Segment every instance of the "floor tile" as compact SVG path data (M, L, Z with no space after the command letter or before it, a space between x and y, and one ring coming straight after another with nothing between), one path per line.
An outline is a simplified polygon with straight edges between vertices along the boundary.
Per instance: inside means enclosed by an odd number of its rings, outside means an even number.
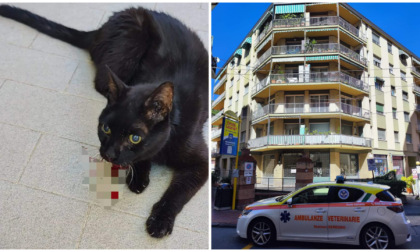
M88 207L88 203L79 202L63 197L25 187L21 185L13 184L8 184L8 182L0 181L0 188L6 187L10 195L6 201L0 197L2 209L0 223L0 248L7 249L56 249L61 248L74 249L80 237Z
M97 135L97 119L105 104L99 102L60 93L48 90L11 81L7 81L1 89L0 96L0 107L3 107L0 111L0 122L3 122L21 126L35 130L50 133L81 142L97 146L99 146L99 141Z
M29 47L29 46L35 38L38 32L36 30L32 29L25 25L17 22L8 18L0 17L0 35L1 33L0 40L1 42L10 43L18 46L25 47Z
M2 143L0 146L0 168L0 177L3 179L15 182L19 182L18 181L22 172L29 160L31 154L40 136L40 133L25 129L14 126L4 124L0 124L0 138Z
M43 135L27 166L22 176L20 183L36 188L74 198L85 200L89 200L89 192L88 185L83 185L83 179L88 176L89 172L87 168L82 165L80 161L82 157L82 146L88 149L90 156L94 156L99 152L97 148L84 145L80 143L57 137L49 135Z
M88 249L92 248L105 249L161 249L169 248L174 249L203 249L208 248L208 236L204 234L189 231L181 228L175 227L172 234L161 239L151 238L145 230L145 226L146 218L139 217L111 210L104 209L100 207L93 206L88 219L80 245L80 248Z
M62 57L12 45L3 43L0 43L0 78L8 79L40 86L56 90L64 90L77 66L77 61Z

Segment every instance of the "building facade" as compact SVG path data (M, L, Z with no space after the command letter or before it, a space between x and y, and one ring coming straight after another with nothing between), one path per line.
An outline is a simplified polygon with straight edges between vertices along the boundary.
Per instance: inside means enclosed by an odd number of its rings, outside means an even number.
M397 41L345 3L272 4L266 11L217 74L214 92L218 96L212 103L213 110L219 111L212 119L212 139L219 147L223 112L230 110L242 118L239 140L242 147L248 147L257 162L257 183L263 186L294 187L296 175L296 161L303 156L309 157L314 163L314 182L335 180L336 175L343 174L348 178L370 178L395 169L398 177L410 174L419 157L420 109L420 59ZM228 176L234 164L234 157L214 155L222 177ZM374 159L376 167L373 172L368 169L368 159Z

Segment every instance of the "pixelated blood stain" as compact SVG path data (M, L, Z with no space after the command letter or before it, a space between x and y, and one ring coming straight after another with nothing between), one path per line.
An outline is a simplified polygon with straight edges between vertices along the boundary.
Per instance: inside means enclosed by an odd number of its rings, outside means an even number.
M111 177L118 177L119 175L119 171L120 169L124 170L128 168L120 165L113 164L111 167Z
M119 195L119 192L118 191L114 191L112 192L111 193L111 199L118 199Z

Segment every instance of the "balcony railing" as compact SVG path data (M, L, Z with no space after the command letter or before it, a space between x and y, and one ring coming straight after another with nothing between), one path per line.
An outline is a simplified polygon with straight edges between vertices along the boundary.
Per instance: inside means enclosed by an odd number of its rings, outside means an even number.
M279 146L302 145L345 145L365 147L372 147L372 140L367 138L346 135L336 134L330 135L271 135L249 140L248 143L250 149L258 148L266 146Z
M337 16L325 16L323 17L314 17L307 19L303 18L287 19L274 19L271 23L268 29L264 30L264 33L261 33L262 36L257 40L257 44L272 28L283 28L298 27L315 26L319 26L338 25L342 27L346 30L358 37L363 38L361 39L366 39L365 35L360 33L358 28L355 27L351 24L342 18Z
M268 28L264 28L264 29L259 35L256 39L256 40L255 44L259 44L257 43L263 39L261 38L264 38L266 34L270 32L272 29L272 22L270 22L270 24L266 27Z
M325 113L342 113L347 114L353 116L369 119L370 117L370 111L359 107L348 104L335 100L324 100L324 101L313 103L285 103L269 104L255 111L252 116L253 121L262 117L269 114L290 114Z
M212 139L219 137L220 137L221 133L222 128L221 130L221 128L217 129L212 129L211 134Z
M217 99L213 101L212 106L216 105L218 103L225 98L225 94L227 93L223 92Z
M214 88L214 91L218 90L226 80L227 78L226 74L222 79L220 79Z
M418 86L414 84L413 88L415 92L420 93L420 86Z
M217 114L212 117L212 123L219 119L222 115L224 111L224 109L222 109L222 110L217 113Z
M304 54L329 53L341 53L350 58L366 66L368 61L358 53L343 45L336 43L326 43L324 44L316 44L308 46L294 45L290 45L274 46L262 54L257 60L254 66L257 67L261 65L266 59L272 55L281 55Z
M360 90L368 92L369 88L368 84L360 80L341 72L318 72L316 73L301 73L279 74L273 74L263 80L253 87L252 91L252 95L254 95L263 89L270 84L286 84L309 83L317 83L336 82L340 82L351 86Z
M414 67L413 65L412 70L413 72L419 75L420 75L420 68L418 67Z

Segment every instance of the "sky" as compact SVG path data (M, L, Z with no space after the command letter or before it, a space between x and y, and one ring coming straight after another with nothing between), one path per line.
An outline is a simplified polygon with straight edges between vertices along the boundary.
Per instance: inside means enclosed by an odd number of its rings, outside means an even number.
M213 45L212 52L213 56L220 58L220 62L218 63L218 67L222 67L265 11L271 3L219 3L212 11L212 27ZM415 54L420 57L420 20L419 16L420 10L420 3L349 3L352 7ZM214 80L212 80L212 91L214 86Z

